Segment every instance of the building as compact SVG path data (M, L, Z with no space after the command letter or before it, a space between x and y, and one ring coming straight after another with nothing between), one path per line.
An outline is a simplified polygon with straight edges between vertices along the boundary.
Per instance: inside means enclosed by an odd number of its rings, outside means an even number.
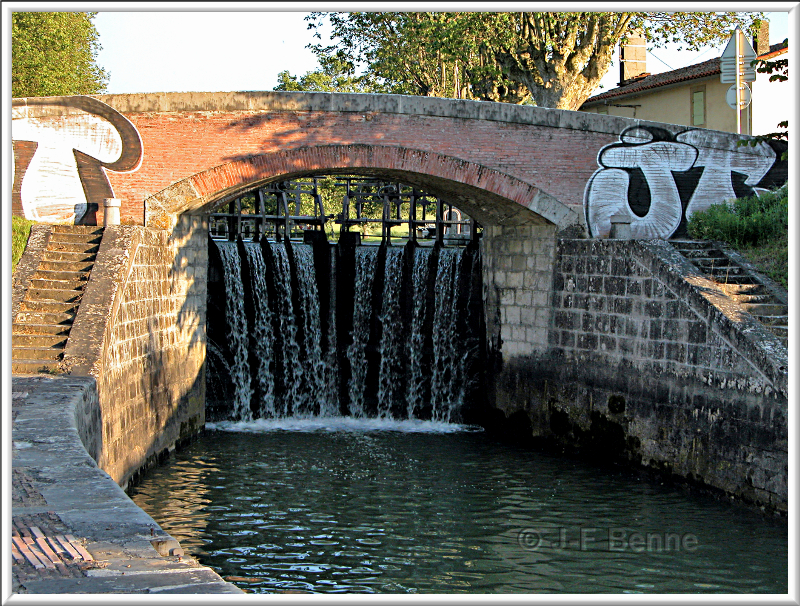
M675 70L653 75L646 72L644 39L633 35L620 50L620 82L618 87L589 98L581 107L581 111L663 122L736 133L736 112L726 102L726 94L731 85L720 83L720 57ZM791 111L792 93L788 82L769 82L769 74L757 73L757 81L749 83L752 93L752 103L741 112L742 134L761 135L777 131L778 121L787 120ZM759 59L771 60L788 57L788 40L771 45L754 38L753 45ZM760 33L761 40L768 41L768 28L766 22Z

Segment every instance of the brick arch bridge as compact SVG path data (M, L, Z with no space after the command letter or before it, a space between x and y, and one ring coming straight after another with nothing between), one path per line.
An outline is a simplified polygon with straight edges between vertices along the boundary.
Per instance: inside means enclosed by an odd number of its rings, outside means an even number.
M738 147L738 135L594 114L495 103L390 95L277 92L235 92L108 95L14 100L13 132L15 158L14 211L25 215L48 199L47 164L37 159L59 157L78 166L60 171L59 200L63 200L65 173L72 169L74 196L102 206L103 197L121 198L123 221L168 228L182 212L205 212L224 197L262 182L322 171L386 175L453 198L484 225L508 225L545 222L562 230L602 237L608 234L611 214L629 213L635 237L669 237L684 228L686 214L715 202L785 181L786 168L770 145ZM58 149L40 133L65 128L72 134ZM96 218L79 216L78 204L65 203L61 211L54 211L50 210L86 223Z

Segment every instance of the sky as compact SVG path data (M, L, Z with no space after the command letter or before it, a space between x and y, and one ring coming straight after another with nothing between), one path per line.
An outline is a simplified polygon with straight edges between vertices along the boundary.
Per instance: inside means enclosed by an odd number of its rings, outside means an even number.
M254 6L259 8L271 5L244 5L244 12L229 12L188 10L175 13L175 5L145 4L136 11L114 11L114 4L103 4L108 9L85 7L99 12L94 21L103 47L98 56L98 63L110 73L107 92L112 94L191 91L202 92L227 91L269 91L278 84L278 74L285 69L298 77L319 67L314 54L305 46L314 41L304 18L309 12L308 4L298 2L296 10L245 10ZM679 51L674 48L655 49L647 55L647 70L654 74L704 61L719 56L723 49L723 45L696 51ZM788 37L788 12L769 12L771 45ZM602 81L603 91L616 87L620 72L616 61ZM156 11L160 6L173 6L171 10Z

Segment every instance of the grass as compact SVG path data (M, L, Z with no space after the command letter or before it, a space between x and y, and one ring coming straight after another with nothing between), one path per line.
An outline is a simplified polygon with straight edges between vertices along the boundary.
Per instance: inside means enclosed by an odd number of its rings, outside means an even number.
M724 242L741 254L761 272L788 290L788 188L784 186L773 191L712 206L691 216L688 225L689 235L696 239L718 240Z
M18 263L25 249L30 233L31 227L35 222L16 216L12 216L12 275L15 270Z

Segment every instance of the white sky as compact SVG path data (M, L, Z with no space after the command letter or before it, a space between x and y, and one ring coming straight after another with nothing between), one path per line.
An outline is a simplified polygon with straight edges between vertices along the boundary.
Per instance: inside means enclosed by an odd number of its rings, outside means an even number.
M180 9L199 5L172 5L160 3L81 5L81 10L98 10L95 22L103 49L98 56L98 63L110 73L108 93L145 93L149 92L271 90L278 84L277 75L284 70L299 76L318 67L315 55L305 47L314 40L304 18L313 6L303 2L292 5L227 4L223 13L219 6L207 12ZM720 56L724 45L693 52L664 48L647 54L648 72L656 74ZM770 12L770 44L788 38L788 12ZM606 91L617 86L619 69L616 61L602 82ZM416 6L416 10L448 10L448 6ZM231 12L228 7L243 6L243 12ZM345 10L352 7L323 7L328 10ZM401 6L380 6L385 9L403 10ZM126 8L120 13L118 7Z

